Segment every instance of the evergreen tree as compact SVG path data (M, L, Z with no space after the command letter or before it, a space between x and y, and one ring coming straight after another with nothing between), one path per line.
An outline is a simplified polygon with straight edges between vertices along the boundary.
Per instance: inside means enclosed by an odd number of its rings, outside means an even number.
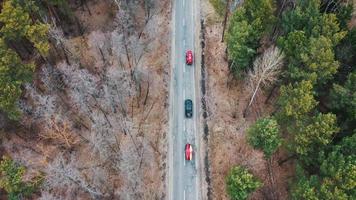
M17 54L12 50L7 47L4 41L0 38L0 58L1 56L0 63L0 109L6 112L10 119L17 119L20 113L17 108L16 103L22 92L21 89L21 85L32 80L32 74L34 70L34 65L30 64L23 64L21 60Z
M317 154L327 146L331 141L334 135L339 130L336 123L336 116L330 113L326 114L320 113L312 117L306 117L301 119L297 121L295 127L289 127L290 131L294 136L293 146L293 150L299 155L306 161L312 160L313 158L317 157Z
M346 31L341 30L336 14L330 13L320 13L320 0L314 0L307 1L303 0L299 0L295 9L285 12L282 18L282 26L287 35L280 37L278 43L286 53L289 62L288 67L288 72L286 76L294 81L309 80L320 88L328 81L330 80L337 71L339 64L335 59L334 47L345 37Z
M231 67L230 69L235 76L236 77L241 77L242 75L251 64L253 59L256 55L257 49L259 45L259 41L263 35L271 31L272 26L275 21L274 11L275 11L275 0L246 0L242 7L238 8L232 16L230 22L226 37L227 47L229 59L231 62Z
M46 55L49 49L49 45L47 35L49 29L49 25L38 22L33 23L28 12L22 7L17 3L11 0L6 0L3 4L2 10L0 14L0 21L3 25L0 30L1 35L4 40L18 40L22 38L26 38L33 43L33 44L41 55Z
M244 168L240 166L236 166L232 168L227 176L226 181L227 187L227 191L230 196L231 200L243 200L247 199L250 194L258 188L262 186L262 183Z
M318 161L321 163L319 172L308 177L306 172L298 165L297 170L296 181L292 188L292 199L298 200L303 199L320 200L318 199L333 200L352 200L356 198L356 193L355 189L356 185L356 131L353 136L344 138L340 144L334 146L331 152L321 151Z
M258 121L247 130L248 136L247 136L249 144L253 146L254 148L261 149L264 153L267 158L270 158L272 155L278 148L281 144L281 139L279 133L279 128L276 120L272 118L267 117L262 119L256 120Z
M9 158L7 157L3 157L3 159L0 163L0 188L5 190L7 192L9 200L18 200L26 198L24 197L29 197L35 190L37 186L41 183L41 178L37 177L31 181L27 182L23 181L23 177L26 171L24 167L19 165Z
M0 109L6 113L10 119L18 119L20 113L17 107L17 99L21 96L23 84L32 80L32 75L34 71L34 65L29 62L30 61L23 62L15 50L18 50L9 48L8 44L15 42L25 46L25 41L30 41L37 51L43 56L47 54L49 50L49 44L47 36L49 25L34 21L29 12L36 12L37 9L33 1L26 1L22 6L20 1L16 0L5 0L2 5L2 9L0 15L0 21L2 24L0 31L0 58L1 56L0 65Z
M341 64L341 68L340 68L338 73L337 80L339 82L344 82L346 79L348 74L351 73L354 67L353 66L356 62L356 28L352 28L352 29L348 31L347 35L345 37L336 48L335 51L336 56L337 60L339 60Z
M330 94L330 106L333 111L338 114L338 117L340 122L342 126L345 130L351 131L356 128L356 83L356 72L351 72L348 76L344 84L345 85L334 84Z
M278 103L280 107L280 111L277 114L278 120L281 122L293 123L294 120L301 120L307 116L309 112L313 110L317 104L317 102L314 98L314 93L312 90L313 87L311 81L302 81L295 84L290 84L286 86L282 86L280 90L280 95Z

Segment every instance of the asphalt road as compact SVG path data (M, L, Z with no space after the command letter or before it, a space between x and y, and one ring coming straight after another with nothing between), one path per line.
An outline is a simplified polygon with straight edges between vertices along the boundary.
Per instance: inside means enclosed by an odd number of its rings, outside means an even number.
M170 91L170 117L169 168L169 178L168 195L170 200L196 200L199 198L198 183L199 179L198 174L198 153L193 153L193 161L186 161L184 155L184 148L186 143L192 144L194 150L198 149L196 140L197 110L195 82L195 68L194 64L189 66L185 64L185 54L186 50L193 50L193 57L195 60L194 49L194 26L195 4L194 0L174 0L172 10L172 19L173 23L172 28L172 75ZM184 99L191 99L193 102L193 118L185 118L184 111Z

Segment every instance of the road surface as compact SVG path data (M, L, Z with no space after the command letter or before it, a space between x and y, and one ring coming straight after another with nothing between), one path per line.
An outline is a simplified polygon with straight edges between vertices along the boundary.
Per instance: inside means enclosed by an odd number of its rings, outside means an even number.
M172 64L170 92L170 117L169 156L168 195L170 200L195 200L199 199L199 172L198 168L199 160L199 153L193 153L193 161L186 161L184 155L184 148L186 143L192 144L194 150L198 150L197 133L196 127L198 118L197 111L195 68L194 64L189 66L185 64L185 54L186 50L193 50L193 57L195 60L194 49L194 38L195 6L196 0L173 0L172 15L172 58L171 62ZM185 118L184 111L184 99L191 99L193 102L193 118Z

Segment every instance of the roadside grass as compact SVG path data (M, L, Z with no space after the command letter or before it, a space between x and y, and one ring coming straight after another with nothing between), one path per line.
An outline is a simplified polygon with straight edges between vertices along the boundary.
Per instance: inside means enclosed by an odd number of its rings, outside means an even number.
M209 0L209 1L212 5L217 13L220 17L224 17L223 16L225 12L225 8L226 6L225 3L226 5L226 0Z

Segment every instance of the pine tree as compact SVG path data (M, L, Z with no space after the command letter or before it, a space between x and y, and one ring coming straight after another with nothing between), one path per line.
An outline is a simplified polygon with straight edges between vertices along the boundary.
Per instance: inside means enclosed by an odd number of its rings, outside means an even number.
M356 151L355 153L356 145L356 132L354 132L352 136L344 138L341 143L334 146L331 152L321 151L317 160L314 160L314 162L320 163L320 172L319 172L308 177L306 172L299 165L297 169L296 181L292 188L292 199L298 200L303 199L320 200L318 199L333 200L352 200L356 198L356 194L355 190L356 184Z
M19 200L25 198L23 197L28 197L34 192L36 188L41 182L41 177L37 177L34 179L30 181L26 182L22 179L26 171L24 167L19 165L12 160L8 157L3 157L3 160L1 160L0 165L0 188L5 190L7 192L9 200Z
M293 123L293 120L300 120L304 118L308 113L314 109L318 102L314 98L314 92L312 91L313 87L311 81L302 81L295 84L290 84L286 86L282 86L280 90L280 97L278 103L280 107L280 110L277 115L279 122L286 122Z
M275 8L275 0L248 0L244 2L242 7L237 9L230 19L229 27L226 36L227 47L229 59L232 63L230 69L235 76L236 77L241 77L252 63L253 59L256 55L257 49L259 45L259 41L264 34L270 32L273 22L274 24L275 18L274 14Z
M347 127L344 128L349 129L355 127L356 119L356 72L351 72L348 76L344 84L345 85L334 84L332 90L330 94L330 103L331 109L337 113L339 117L341 122Z
M26 83L32 80L32 75L34 71L34 65L29 62L30 61L23 62L17 53L19 53L17 49L9 48L9 44L16 43L24 45L25 49L27 48L25 42L30 41L40 54L44 56L48 53L50 47L47 36L49 30L49 26L34 20L30 15L30 11L34 13L37 9L33 1L22 2L17 0L5 0L0 15L0 21L2 24L0 31L0 58L1 56L0 65L0 109L6 113L10 119L18 119L20 115L20 112L17 107L17 102L22 93L21 87Z
M261 149L264 153L267 158L270 158L274 152L278 149L282 142L279 133L279 127L276 120L272 118L267 117L267 118L260 119L253 125L247 130L248 136L247 136L249 144L253 146L254 148Z
M339 129L336 123L336 116L330 113L326 114L320 113L312 117L306 117L298 120L295 127L289 127L290 131L294 136L293 146L293 151L294 151L308 162L310 160L314 159L320 151L320 150L324 150L327 145L331 143L333 136L337 133Z
M12 50L7 47L4 41L0 38L0 58L1 56L0 63L0 109L6 112L10 119L16 119L19 117L20 113L16 105L16 103L22 92L21 85L26 82L31 81L34 68L34 64L23 64L21 60L17 54Z
M3 24L0 30L1 37L5 40L10 41L14 40L18 40L22 38L27 38L36 48L41 55L46 55L49 49L49 45L47 36L49 28L48 24L45 24L38 22L33 23L28 12L22 7L17 3L11 0L6 0L3 4L2 12L0 14L0 20Z
M231 199L234 200L243 200L247 199L250 194L258 188L262 186L262 183L249 172L244 168L240 166L234 166L230 171L226 178L227 190L228 194L229 194Z

